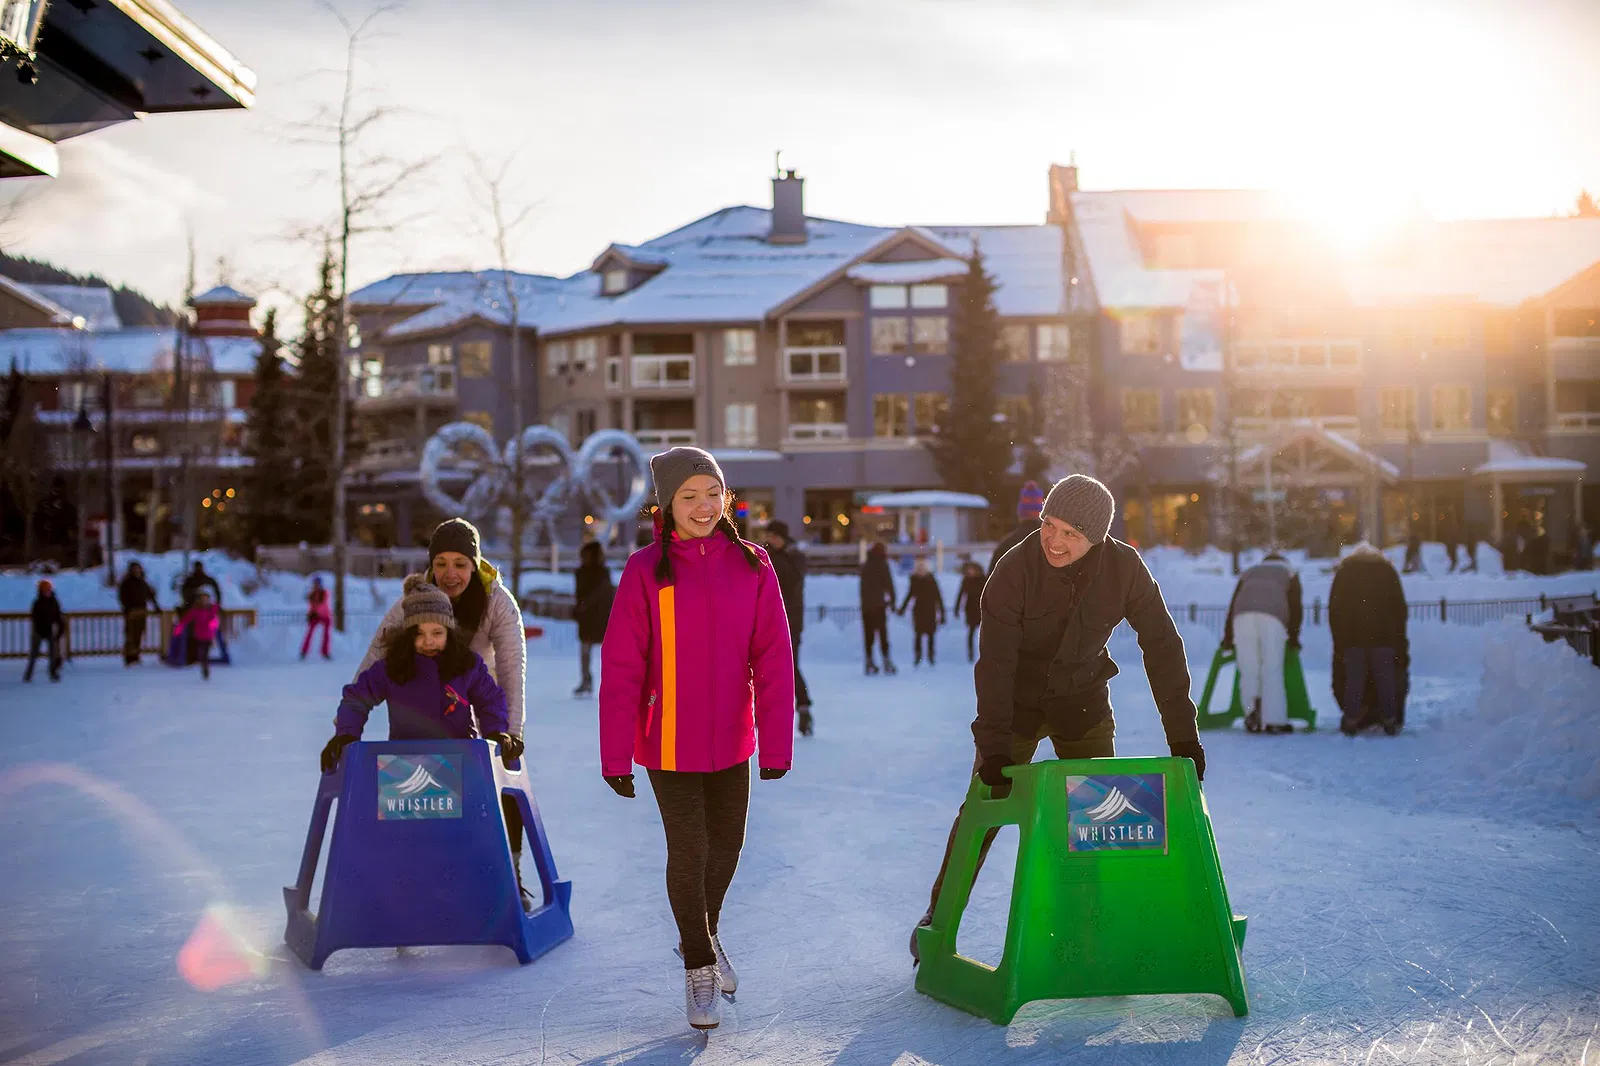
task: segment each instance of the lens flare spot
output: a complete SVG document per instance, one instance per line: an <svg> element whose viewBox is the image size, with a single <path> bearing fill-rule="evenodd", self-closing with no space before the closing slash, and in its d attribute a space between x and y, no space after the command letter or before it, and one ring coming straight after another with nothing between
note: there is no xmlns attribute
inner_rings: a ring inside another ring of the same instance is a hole
<svg viewBox="0 0 1600 1066"><path fill-rule="evenodd" d="M249 942L241 916L232 908L224 904L211 904L204 912L190 936L178 953L177 964L180 975L199 991L210 992L232 985L263 978L268 973L269 959Z"/></svg>

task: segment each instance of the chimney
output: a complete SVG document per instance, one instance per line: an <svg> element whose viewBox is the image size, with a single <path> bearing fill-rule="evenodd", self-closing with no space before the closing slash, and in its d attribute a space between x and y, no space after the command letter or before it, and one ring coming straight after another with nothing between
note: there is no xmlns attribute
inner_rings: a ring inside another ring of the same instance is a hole
<svg viewBox="0 0 1600 1066"><path fill-rule="evenodd" d="M1049 205L1046 221L1050 224L1063 225L1071 215L1069 197L1078 190L1078 173L1074 156L1067 166L1051 165L1048 178L1049 190Z"/></svg>
<svg viewBox="0 0 1600 1066"><path fill-rule="evenodd" d="M777 176L772 179L773 203L768 241L775 244L804 244L807 239L803 200L804 179L797 176L794 169L779 171Z"/></svg>

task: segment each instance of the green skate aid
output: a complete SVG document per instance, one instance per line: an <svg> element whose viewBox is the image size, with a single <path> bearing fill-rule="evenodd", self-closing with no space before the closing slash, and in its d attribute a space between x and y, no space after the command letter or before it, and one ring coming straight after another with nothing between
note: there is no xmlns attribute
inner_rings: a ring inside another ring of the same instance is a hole
<svg viewBox="0 0 1600 1066"><path fill-rule="evenodd" d="M1198 707L1197 725L1200 730L1228 729L1234 721L1242 719L1245 715L1238 672L1234 672L1231 703L1226 711L1210 712L1210 705L1222 666L1237 663L1235 651L1219 647L1214 657ZM1307 731L1316 730L1316 713L1310 702L1298 648L1286 645L1283 670L1287 699L1287 717L1305 722Z"/></svg>
<svg viewBox="0 0 1600 1066"><path fill-rule="evenodd" d="M1225 998L1239 1017L1249 1009L1240 953L1247 919L1232 915L1205 801L1190 759L1154 757L1052 761L1009 767L1013 791L999 800L974 776L959 822L947 875L930 924L916 932L921 961L914 987L925 995L998 1024L1008 1024L1023 1005L1036 1000L1158 994L1212 993ZM1020 837L1003 957L996 968L956 954L957 933L975 881L979 849L986 829L1019 825Z"/></svg>

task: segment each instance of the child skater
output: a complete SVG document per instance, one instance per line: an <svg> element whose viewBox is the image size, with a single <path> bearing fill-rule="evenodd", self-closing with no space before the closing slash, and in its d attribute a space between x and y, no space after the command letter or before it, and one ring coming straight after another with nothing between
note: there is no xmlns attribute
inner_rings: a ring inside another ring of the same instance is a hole
<svg viewBox="0 0 1600 1066"><path fill-rule="evenodd" d="M175 632L187 633L189 653L195 657L200 665L203 678L209 681L209 659L211 643L215 640L220 627L220 614L209 593L201 591L196 596L192 604L183 614L175 626Z"/></svg>
<svg viewBox="0 0 1600 1066"><path fill-rule="evenodd" d="M928 663L932 666L935 662L935 635L937 626L944 624L946 617L944 601L936 579L929 569L926 558L919 557L916 561L905 599L900 606L898 613L904 616L907 606L911 606L915 638L914 665L921 665L924 638L926 638Z"/></svg>

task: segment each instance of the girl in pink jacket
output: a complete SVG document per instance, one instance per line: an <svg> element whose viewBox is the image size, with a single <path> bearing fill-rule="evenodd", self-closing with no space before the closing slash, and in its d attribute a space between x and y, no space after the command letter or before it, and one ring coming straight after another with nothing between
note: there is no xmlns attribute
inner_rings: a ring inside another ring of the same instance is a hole
<svg viewBox="0 0 1600 1066"><path fill-rule="evenodd" d="M780 779L790 768L795 707L792 650L779 583L765 551L741 539L729 518L731 501L721 470L709 452L680 446L651 458L658 505L658 541L632 554L622 572L603 644L599 708L602 775L619 796L634 798L633 763L647 768L668 841L666 879L686 973L686 1008L692 1027L712 1029L720 1023L717 991L733 994L738 980L718 937L718 916L742 849L750 792L749 759L756 754L762 780Z"/></svg>
<svg viewBox="0 0 1600 1066"><path fill-rule="evenodd" d="M220 629L220 613L207 592L199 592L193 604L179 619L174 628L174 633L187 633L189 653L196 657L200 665L203 678L209 681L209 663L210 647Z"/></svg>

